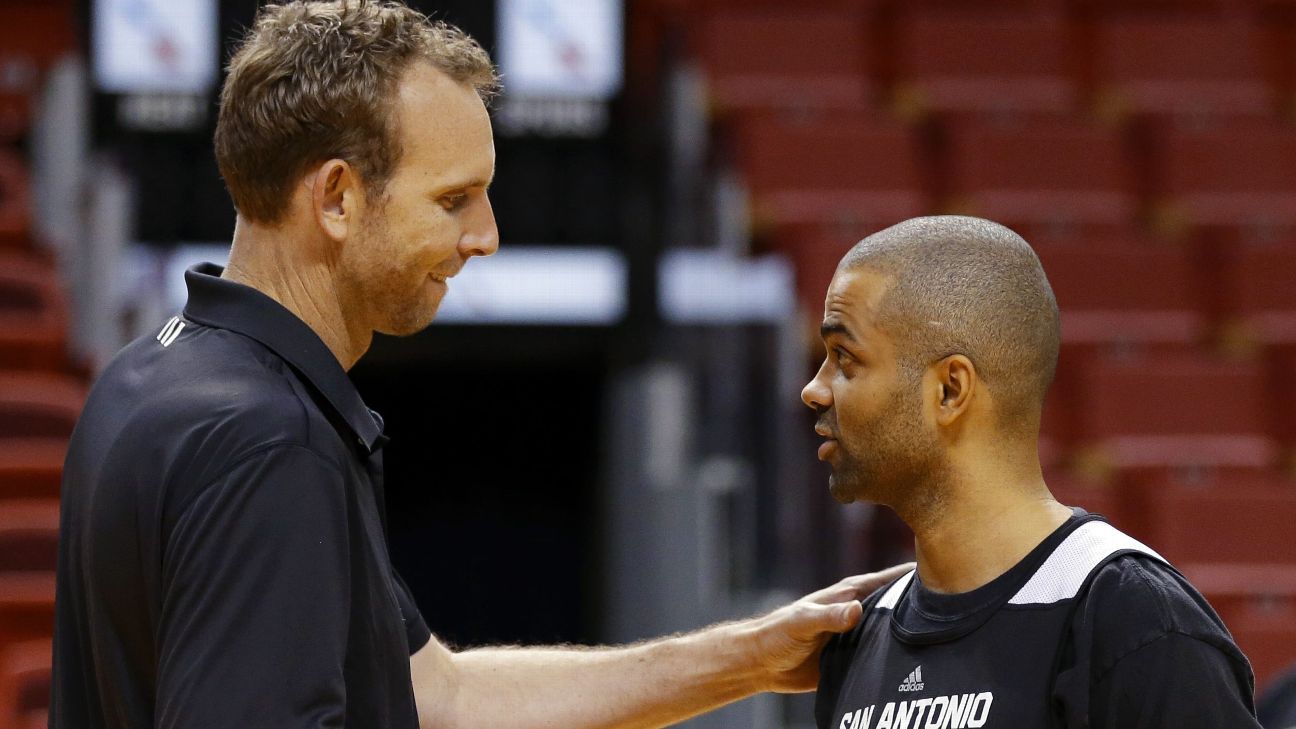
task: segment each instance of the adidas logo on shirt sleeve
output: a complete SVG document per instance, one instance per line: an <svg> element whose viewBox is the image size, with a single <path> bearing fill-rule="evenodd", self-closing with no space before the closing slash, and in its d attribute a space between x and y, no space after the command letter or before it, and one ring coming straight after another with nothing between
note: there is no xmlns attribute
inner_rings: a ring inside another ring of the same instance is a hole
<svg viewBox="0 0 1296 729"><path fill-rule="evenodd" d="M186 325L186 323L177 316L173 316L156 336L155 339L161 343L163 347L168 347L174 342Z"/></svg>

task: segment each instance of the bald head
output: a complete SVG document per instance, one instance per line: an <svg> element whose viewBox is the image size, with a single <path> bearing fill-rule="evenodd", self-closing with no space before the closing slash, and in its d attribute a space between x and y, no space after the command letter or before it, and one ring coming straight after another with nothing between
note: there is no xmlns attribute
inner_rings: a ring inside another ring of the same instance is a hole
<svg viewBox="0 0 1296 729"><path fill-rule="evenodd" d="M879 325L894 341L901 366L917 376L931 363L953 354L967 355L996 401L1002 426L1036 432L1044 397L1056 370L1060 333L1058 307L1039 260L1027 242L1008 228L988 220L958 216L914 218L873 234L856 244L839 263L838 271L865 268L887 276L892 280L880 306Z"/></svg>

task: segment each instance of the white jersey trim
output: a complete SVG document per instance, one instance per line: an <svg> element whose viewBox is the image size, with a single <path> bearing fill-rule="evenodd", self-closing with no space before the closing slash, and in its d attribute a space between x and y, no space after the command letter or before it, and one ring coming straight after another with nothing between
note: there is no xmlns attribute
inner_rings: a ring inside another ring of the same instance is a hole
<svg viewBox="0 0 1296 729"><path fill-rule="evenodd" d="M1164 558L1145 545L1103 521L1090 521L1077 528L1055 549L1021 589L1009 600L1009 604L1021 605L1032 604L1047 604L1074 598L1092 571L1119 552L1139 552L1166 563Z"/></svg>
<svg viewBox="0 0 1296 729"><path fill-rule="evenodd" d="M912 570L893 584L883 595L874 606L874 609L894 609L916 572Z"/></svg>
<svg viewBox="0 0 1296 729"><path fill-rule="evenodd" d="M1078 527L1059 544L1025 584L1007 603L1017 605L1048 604L1074 598L1093 570L1119 552L1138 552L1168 564L1167 560L1150 548L1105 522L1092 520ZM910 571L890 586L872 608L876 610L894 610L913 578L915 571Z"/></svg>

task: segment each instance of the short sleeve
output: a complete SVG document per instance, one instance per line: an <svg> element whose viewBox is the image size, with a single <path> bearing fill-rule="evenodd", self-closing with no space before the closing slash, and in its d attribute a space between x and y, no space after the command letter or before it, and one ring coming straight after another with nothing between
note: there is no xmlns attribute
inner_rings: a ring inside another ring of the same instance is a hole
<svg viewBox="0 0 1296 729"><path fill-rule="evenodd" d="M349 536L344 476L331 462L301 446L276 444L236 463L219 481L205 488L186 508L167 536L162 568L162 609L158 633L158 670L155 726L161 729L235 727L342 727L346 714L344 670L350 610Z"/></svg>
<svg viewBox="0 0 1296 729"><path fill-rule="evenodd" d="M1093 686L1090 705L1090 726L1094 729L1177 729L1194 726L1260 729L1231 660L1218 648L1196 638L1176 633L1167 634L1137 649L1117 662L1111 670Z"/></svg>
<svg viewBox="0 0 1296 729"><path fill-rule="evenodd" d="M393 576L399 605L406 631L410 656L414 655L426 645L431 638L431 632L419 610L407 585L397 571L393 568Z"/></svg>
<svg viewBox="0 0 1296 729"><path fill-rule="evenodd" d="M1106 564L1096 572L1076 607L1067 641L1063 647L1063 667L1055 679L1054 698L1064 726L1088 729L1167 729L1185 727L1217 727L1258 728L1252 699L1253 681L1250 666L1209 604L1175 569L1160 561L1144 555L1125 555Z"/></svg>

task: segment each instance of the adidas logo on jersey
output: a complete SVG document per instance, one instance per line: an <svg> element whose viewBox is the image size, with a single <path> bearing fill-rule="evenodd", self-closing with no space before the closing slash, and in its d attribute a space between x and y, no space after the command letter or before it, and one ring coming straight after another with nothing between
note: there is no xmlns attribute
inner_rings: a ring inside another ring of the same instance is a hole
<svg viewBox="0 0 1296 729"><path fill-rule="evenodd" d="M922 691L925 685L922 677L921 666L919 665L901 682L898 688L899 692L911 692Z"/></svg>

